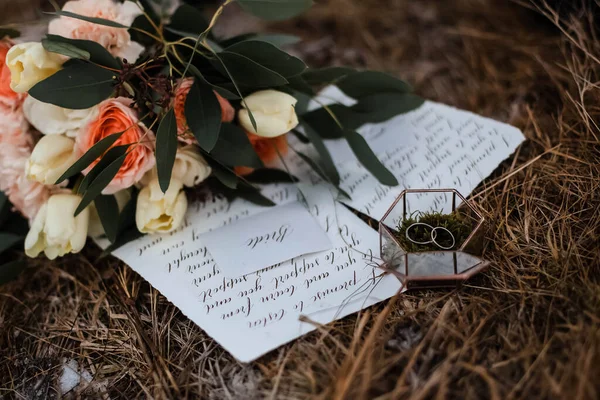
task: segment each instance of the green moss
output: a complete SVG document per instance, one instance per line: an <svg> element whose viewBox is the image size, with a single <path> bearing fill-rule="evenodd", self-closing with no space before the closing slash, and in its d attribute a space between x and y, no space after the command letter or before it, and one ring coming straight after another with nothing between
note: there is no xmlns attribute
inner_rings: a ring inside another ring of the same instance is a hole
<svg viewBox="0 0 600 400"><path fill-rule="evenodd" d="M433 243L427 244L416 244L407 239L406 234L406 230L412 225L416 223L424 223L434 227L442 227L451 232L455 239L455 244L450 250L456 250L466 239L469 235L472 229L471 225L464 217L457 213L445 214L433 212L424 213L418 212L400 222L397 228L396 237L403 248L409 252L420 252L425 251L440 250L440 248ZM426 242L431 240L431 229L422 225L417 225L410 228L409 236L415 241L420 242ZM444 230L438 230L436 240L441 245L445 247L452 245L452 238Z"/></svg>

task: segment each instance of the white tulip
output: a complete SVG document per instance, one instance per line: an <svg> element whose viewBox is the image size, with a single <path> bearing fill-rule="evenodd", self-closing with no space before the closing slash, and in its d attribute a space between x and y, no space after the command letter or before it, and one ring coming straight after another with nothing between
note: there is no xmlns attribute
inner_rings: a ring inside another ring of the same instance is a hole
<svg viewBox="0 0 600 400"><path fill-rule="evenodd" d="M254 93L244 99L242 106L246 109L241 109L238 113L239 122L241 126L249 132L262 137L270 138L282 135L287 133L298 125L298 119L295 110L297 99L286 93L273 90L262 90ZM256 123L258 131L253 128L248 109L251 111Z"/></svg>
<svg viewBox="0 0 600 400"><path fill-rule="evenodd" d="M78 155L75 149L75 140L64 136L53 135L49 136L43 136L36 145L32 152L30 157L27 162L25 171L27 178L47 185L54 185L58 179L78 159Z"/></svg>
<svg viewBox="0 0 600 400"><path fill-rule="evenodd" d="M28 91L36 84L52 75L61 69L64 59L61 55L49 52L44 49L41 43L37 42L28 42L13 46L8 52L6 56L6 63L11 73L11 89L15 92L20 93L24 93Z"/></svg>
<svg viewBox="0 0 600 400"><path fill-rule="evenodd" d="M105 233L104 226L103 228L98 212L93 202L89 207L90 211L89 226L88 232L88 236L92 238L97 238L103 236ZM130 190L126 189L118 192L114 194L118 207L120 213L130 200L131 196Z"/></svg>
<svg viewBox="0 0 600 400"><path fill-rule="evenodd" d="M74 213L81 200L80 196L72 194L54 194L41 208L34 219L29 232L25 240L25 253L30 257L37 257L42 251L51 260L69 253L77 253L85 246L88 228L89 210L85 209L75 218Z"/></svg>
<svg viewBox="0 0 600 400"><path fill-rule="evenodd" d="M159 185L158 179L155 178L145 187L139 192L137 201L136 214L136 224L139 231L143 233L165 233L170 232L178 228L183 221L187 208L188 202L185 194L182 189L183 185L181 181L174 179L171 180L170 185L166 193L163 193Z"/></svg>
<svg viewBox="0 0 600 400"><path fill-rule="evenodd" d="M212 170L195 145L188 145L178 149L172 171L172 178L181 181L185 187L193 187L198 185L210 176ZM154 166L140 181L140 185L147 185L153 180L157 178L157 170Z"/></svg>
<svg viewBox="0 0 600 400"><path fill-rule="evenodd" d="M76 137L82 127L86 125L97 113L97 107L81 110L73 110L67 109L51 104L42 102L36 99L31 96L27 96L23 105L23 110L26 118L38 131L45 135L65 135L71 137Z"/></svg>

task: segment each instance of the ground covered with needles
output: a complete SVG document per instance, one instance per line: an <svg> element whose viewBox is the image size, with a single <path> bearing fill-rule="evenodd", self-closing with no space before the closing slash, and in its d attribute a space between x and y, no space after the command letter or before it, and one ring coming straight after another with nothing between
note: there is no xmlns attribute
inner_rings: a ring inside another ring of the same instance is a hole
<svg viewBox="0 0 600 400"><path fill-rule="evenodd" d="M411 81L422 96L513 124L523 130L528 141L470 196L486 212L489 223L485 255L495 266L460 289L412 292L328 325L246 366L238 363L128 267L114 259L94 262L99 253L95 248L54 262L32 261L26 272L15 282L0 289L0 394L10 398L55 398L64 360L76 360L76 368L86 369L92 381L73 390L66 397L118 398L301 399L309 398L364 399L595 399L600 397L600 75L599 7L595 1L573 0L569 1L425 0L322 0L307 16L269 28L303 35L306 40L295 49L313 66L344 64L382 69ZM230 24L241 16L228 12Z"/></svg>

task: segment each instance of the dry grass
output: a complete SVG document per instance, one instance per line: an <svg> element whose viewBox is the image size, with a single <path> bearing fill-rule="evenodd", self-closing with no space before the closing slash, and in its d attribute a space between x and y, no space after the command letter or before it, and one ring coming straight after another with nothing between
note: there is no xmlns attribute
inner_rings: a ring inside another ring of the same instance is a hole
<svg viewBox="0 0 600 400"><path fill-rule="evenodd" d="M414 292L319 329L248 366L238 364L188 319L127 267L112 259L93 265L94 250L53 263L36 261L17 282L0 289L0 384L8 398L52 398L62 358L74 358L95 376L92 384L70 396L116 398L279 398L482 399L597 399L600 395L600 128L600 44L594 18L600 7L595 3L578 0L563 2L559 14L539 3L486 0L372 0L368 1L330 0L316 7L306 18L276 27L308 37L299 49L313 65L348 63L390 70L414 83L417 91L424 96L502 120L520 127L530 141L472 196L491 220L485 254L496 266L459 290Z"/></svg>

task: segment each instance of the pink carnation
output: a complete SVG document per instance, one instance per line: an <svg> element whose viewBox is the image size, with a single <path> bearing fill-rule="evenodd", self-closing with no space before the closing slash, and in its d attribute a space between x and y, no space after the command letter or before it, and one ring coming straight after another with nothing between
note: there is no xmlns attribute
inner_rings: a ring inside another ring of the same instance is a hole
<svg viewBox="0 0 600 400"><path fill-rule="evenodd" d="M104 190L103 194L113 194L123 189L130 187L139 181L144 175L149 170L155 165L154 149L155 139L153 132L146 129L139 120L136 112L130 108L132 100L121 97L107 100L99 104L97 117L82 129L76 140L79 151L83 154L101 140L112 134L124 132L113 146L131 144L129 152L117 174ZM86 175L99 160L82 172Z"/></svg>
<svg viewBox="0 0 600 400"><path fill-rule="evenodd" d="M0 191L4 192L17 211L21 212L27 219L33 219L50 194L50 189L42 184L27 179L25 175L25 165L31 153L32 139L28 131L28 125L24 118L21 110L1 109L0 114Z"/></svg>
<svg viewBox="0 0 600 400"><path fill-rule="evenodd" d="M131 63L135 62L144 49L142 45L132 41L128 30L123 28L117 28L96 24L73 18L63 16L50 22L49 27L49 33L73 39L89 40L101 44L113 55L127 60ZM66 2L62 10L85 16L105 19L119 23L126 26L130 26L136 17L142 12L134 2L117 3L112 0L78 0Z"/></svg>

